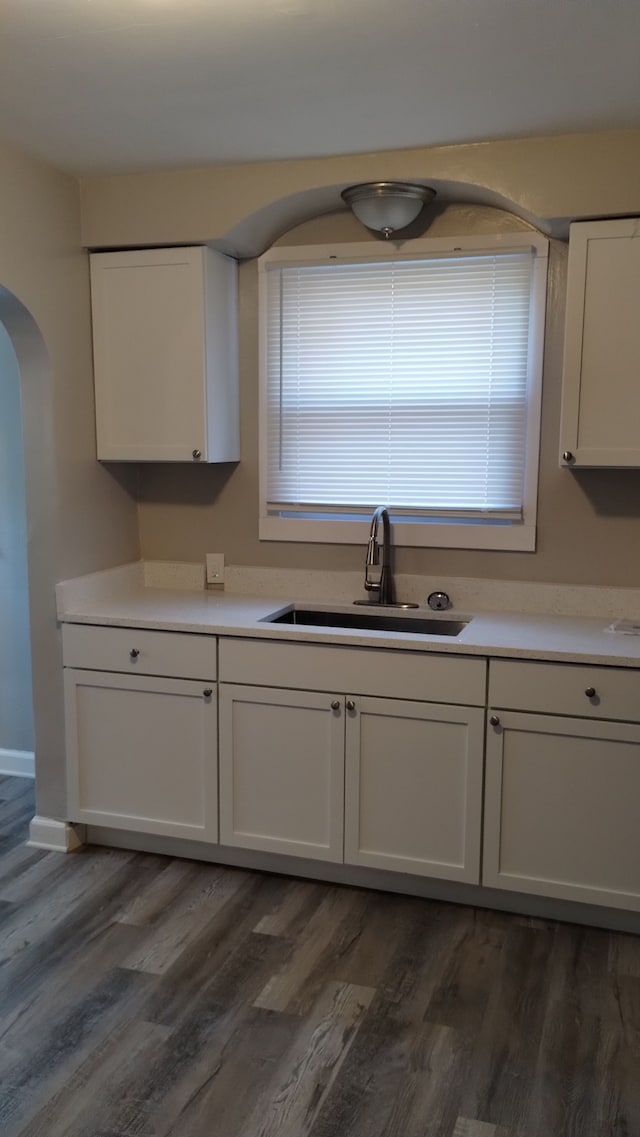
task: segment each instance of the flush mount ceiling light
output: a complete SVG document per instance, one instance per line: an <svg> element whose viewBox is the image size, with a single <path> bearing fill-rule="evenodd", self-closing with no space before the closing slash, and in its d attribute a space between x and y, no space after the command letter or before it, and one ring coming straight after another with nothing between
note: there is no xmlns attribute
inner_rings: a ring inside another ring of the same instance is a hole
<svg viewBox="0 0 640 1137"><path fill-rule="evenodd" d="M423 207L433 199L436 191L432 187L403 182L371 182L348 187L340 195L359 221L366 227L382 234L387 240L397 231L405 228L417 218Z"/></svg>

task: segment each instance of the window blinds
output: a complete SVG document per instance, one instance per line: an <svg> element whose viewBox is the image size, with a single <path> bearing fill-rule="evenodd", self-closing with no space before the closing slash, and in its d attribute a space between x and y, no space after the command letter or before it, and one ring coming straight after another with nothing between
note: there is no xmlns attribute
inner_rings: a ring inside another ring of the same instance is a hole
<svg viewBox="0 0 640 1137"><path fill-rule="evenodd" d="M534 255L528 248L523 251L351 264L274 265L267 275L267 494L270 513L364 511L383 503L398 515L521 518L525 455L530 313Z"/></svg>

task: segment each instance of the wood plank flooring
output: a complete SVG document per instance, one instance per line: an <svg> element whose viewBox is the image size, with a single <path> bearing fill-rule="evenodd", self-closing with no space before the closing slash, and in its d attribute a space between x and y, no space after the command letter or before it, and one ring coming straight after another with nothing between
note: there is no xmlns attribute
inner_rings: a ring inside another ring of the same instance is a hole
<svg viewBox="0 0 640 1137"><path fill-rule="evenodd" d="M144 854L93 848L66 857L25 847L27 824L34 811L30 782L0 776L0 1134L4 1137L640 1137L640 938L405 897L313 883Z"/></svg>

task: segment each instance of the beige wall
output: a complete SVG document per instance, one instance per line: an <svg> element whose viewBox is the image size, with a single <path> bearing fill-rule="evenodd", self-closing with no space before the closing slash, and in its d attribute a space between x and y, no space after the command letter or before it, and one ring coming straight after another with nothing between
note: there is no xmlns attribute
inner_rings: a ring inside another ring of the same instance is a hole
<svg viewBox="0 0 640 1137"><path fill-rule="evenodd" d="M300 223L316 218L290 239L361 239L366 236L346 212L335 213L341 187L367 179L402 178L427 181L439 190L433 233L452 226L472 231L487 224L488 214L468 204L443 209L443 201L504 208L546 232L567 237L569 219L640 213L640 130L504 141L322 159L264 163L139 175L89 177L82 180L83 242L90 247L208 242L240 255L253 256ZM400 571L586 583L640 585L640 471L561 471L557 462L567 244L555 240L551 249L544 377L538 548L536 554L435 550L401 550L396 561ZM231 563L355 569L361 565L362 551L354 547L266 543L257 541L258 489L257 464L257 270L250 260L240 270L242 461L236 468L142 468L139 516L143 554L148 557L201 559L206 551L223 550Z"/></svg>
<svg viewBox="0 0 640 1137"><path fill-rule="evenodd" d="M545 349L539 509L538 548L535 554L436 549L398 549L395 570L402 572L577 583L640 586L640 471L584 471L576 474L557 465L567 248L564 242L553 241L551 247ZM258 435L257 268L255 260L242 265L240 273L240 319L242 460L237 467L207 468L149 466L141 469L139 521L143 556L148 558L202 560L206 551L224 551L229 563L278 566L356 570L362 566L363 549L351 546L330 546L258 541ZM500 211L482 207L450 206L438 214L429 230L431 235L523 228L524 223ZM367 233L347 214L340 214L303 225L286 236L282 243L370 239Z"/></svg>
<svg viewBox="0 0 640 1137"><path fill-rule="evenodd" d="M38 811L53 816L65 816L64 742L60 638L55 615L54 582L134 558L139 552L135 505L125 483L133 472L111 472L95 463L88 271L87 258L80 246L79 187L74 180L30 160L8 148L0 147L0 318L10 336L20 367L24 438Z"/></svg>
<svg viewBox="0 0 640 1137"><path fill-rule="evenodd" d="M60 639L55 617L54 584L58 580L136 558L140 551L132 491L137 470L127 466L104 467L95 462L87 258L80 249L80 200L76 181L0 146L0 319L10 335L20 366L23 409L38 811L54 816L65 815L64 744ZM83 244L99 247L208 241L240 252L259 251L300 220L332 211L340 186L372 177L424 178L453 199L511 205L522 218L536 220L548 231L562 231L566 218L640 213L640 131L630 131L285 163L273 163L129 177L83 179ZM535 555L401 549L397 568L406 571L637 585L640 581L640 475L635 472L560 471L556 463L566 248L553 245L544 388L539 550ZM201 560L207 550L224 549L229 562L359 569L362 549L257 542L257 274L254 262L241 267L242 463L220 468L145 467L141 473L139 521L144 556ZM347 214L317 222L293 239L362 238L363 234ZM496 220L460 206L441 214L438 225L486 226Z"/></svg>
<svg viewBox="0 0 640 1137"><path fill-rule="evenodd" d="M258 163L135 175L93 176L82 179L83 243L88 247L116 247L209 242L244 256L256 255L293 225L335 209L343 186L369 180L396 179L425 181L437 188L440 199L474 201L509 209L551 233L566 235L566 219L623 215L640 212L640 129L489 142L317 159Z"/></svg>

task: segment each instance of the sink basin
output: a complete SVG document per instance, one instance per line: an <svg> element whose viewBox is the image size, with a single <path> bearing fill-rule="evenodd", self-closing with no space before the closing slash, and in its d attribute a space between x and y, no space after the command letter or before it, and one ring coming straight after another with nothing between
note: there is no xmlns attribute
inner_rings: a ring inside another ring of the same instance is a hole
<svg viewBox="0 0 640 1137"><path fill-rule="evenodd" d="M428 635L450 636L455 637L466 627L468 621L445 618L413 615L395 615L387 611L375 612L328 611L293 607L279 614L265 618L265 622L292 625L400 632Z"/></svg>

